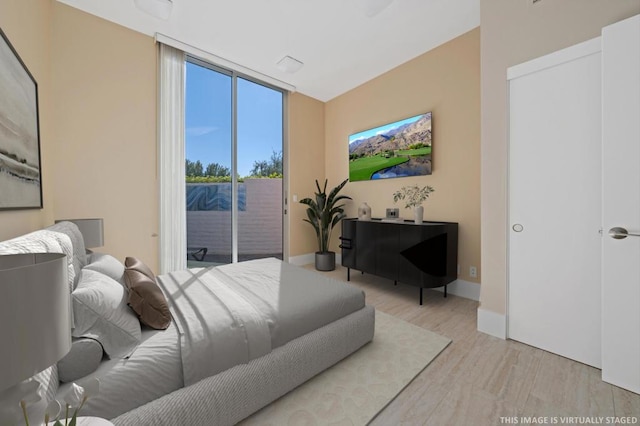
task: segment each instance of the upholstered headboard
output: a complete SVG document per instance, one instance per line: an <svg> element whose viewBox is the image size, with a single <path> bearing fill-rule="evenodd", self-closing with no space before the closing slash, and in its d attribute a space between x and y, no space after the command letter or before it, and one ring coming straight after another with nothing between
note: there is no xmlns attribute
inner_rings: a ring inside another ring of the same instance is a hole
<svg viewBox="0 0 640 426"><path fill-rule="evenodd" d="M72 292L77 284L78 279L81 268L85 266L87 262L84 243L82 235L76 225L70 222L60 222L42 230L38 230L12 239L0 242L0 254L41 253L61 253L67 256L69 287L69 291Z"/></svg>

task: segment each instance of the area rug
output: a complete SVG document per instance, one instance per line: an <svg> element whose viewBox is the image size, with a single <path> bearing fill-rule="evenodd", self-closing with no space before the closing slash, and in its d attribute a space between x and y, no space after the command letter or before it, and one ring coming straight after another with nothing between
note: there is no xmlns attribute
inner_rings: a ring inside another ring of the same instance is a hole
<svg viewBox="0 0 640 426"><path fill-rule="evenodd" d="M365 425L370 421L404 389L451 341L444 337L381 312L376 311L375 333L373 341L361 349L243 421L240 425L271 425L275 426L290 425Z"/></svg>

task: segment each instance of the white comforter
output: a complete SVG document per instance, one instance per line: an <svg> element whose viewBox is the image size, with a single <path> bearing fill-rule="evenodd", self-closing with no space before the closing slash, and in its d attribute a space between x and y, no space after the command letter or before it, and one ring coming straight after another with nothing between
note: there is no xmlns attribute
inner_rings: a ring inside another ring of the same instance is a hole
<svg viewBox="0 0 640 426"><path fill-rule="evenodd" d="M179 330L184 382L187 386L239 364L246 363L268 353L274 348L360 309L365 305L362 291L338 281L328 279L318 274L283 262L274 257L207 269L195 269L178 271L159 277L160 285L170 301L175 321Z"/></svg>
<svg viewBox="0 0 640 426"><path fill-rule="evenodd" d="M196 269L179 271L163 276L159 280L166 294L170 295L174 318L178 326L185 387L206 378L241 363L246 363L271 351L271 338L265 318L224 280L224 276L215 269Z"/></svg>

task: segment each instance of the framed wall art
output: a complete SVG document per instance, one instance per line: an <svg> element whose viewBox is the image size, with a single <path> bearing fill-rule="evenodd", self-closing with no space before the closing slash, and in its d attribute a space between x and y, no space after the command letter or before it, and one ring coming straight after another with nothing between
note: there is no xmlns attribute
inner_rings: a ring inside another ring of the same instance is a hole
<svg viewBox="0 0 640 426"><path fill-rule="evenodd" d="M37 83L2 30L0 30L0 210L17 209L36 209L43 207L42 194L40 145Z"/></svg>

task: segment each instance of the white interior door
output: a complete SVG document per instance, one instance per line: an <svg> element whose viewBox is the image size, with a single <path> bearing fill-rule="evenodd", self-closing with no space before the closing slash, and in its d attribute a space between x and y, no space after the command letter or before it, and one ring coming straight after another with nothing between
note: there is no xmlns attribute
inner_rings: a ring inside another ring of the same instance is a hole
<svg viewBox="0 0 640 426"><path fill-rule="evenodd" d="M510 230L509 236L508 337L597 367L601 364L600 305L601 255L600 251L601 201L601 49L600 39L595 39L508 69L510 106L509 201Z"/></svg>
<svg viewBox="0 0 640 426"><path fill-rule="evenodd" d="M603 380L640 394L640 236L630 236L623 239L615 239L608 235L610 229L616 227L625 228L629 233L640 234L640 15L639 15L603 29L603 78L602 82L603 120L603 222L604 236L602 240L602 376Z"/></svg>

